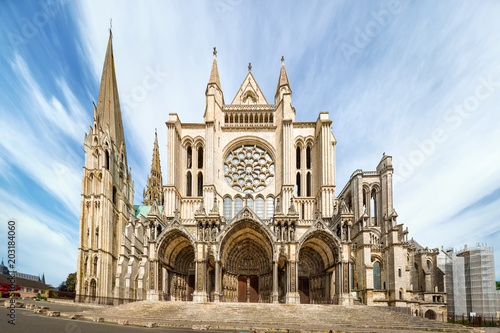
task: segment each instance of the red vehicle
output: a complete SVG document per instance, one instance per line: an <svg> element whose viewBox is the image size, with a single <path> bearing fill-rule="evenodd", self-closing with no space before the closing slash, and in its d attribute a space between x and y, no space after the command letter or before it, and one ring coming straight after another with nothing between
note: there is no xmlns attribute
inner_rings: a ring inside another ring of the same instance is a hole
<svg viewBox="0 0 500 333"><path fill-rule="evenodd" d="M0 283L0 288L1 298L18 297L20 297L20 295L21 294L12 292L10 284ZM15 291L17 291L21 289L19 285L16 285L15 287Z"/></svg>

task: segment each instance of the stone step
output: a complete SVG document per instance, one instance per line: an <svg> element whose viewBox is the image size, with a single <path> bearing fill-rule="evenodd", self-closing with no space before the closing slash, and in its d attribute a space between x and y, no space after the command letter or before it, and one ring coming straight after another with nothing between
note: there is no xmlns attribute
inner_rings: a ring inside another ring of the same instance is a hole
<svg viewBox="0 0 500 333"><path fill-rule="evenodd" d="M103 309L86 311L101 316L111 316L130 319L156 320L168 322L187 322L231 326L238 325L246 327L289 328L297 327L303 329L331 329L337 327L368 329L414 330L423 331L427 330L438 331L470 332L472 330L455 324L450 324L390 311L380 308L361 305L346 306L334 305L305 305L246 303L204 303L182 302L152 302L142 301Z"/></svg>

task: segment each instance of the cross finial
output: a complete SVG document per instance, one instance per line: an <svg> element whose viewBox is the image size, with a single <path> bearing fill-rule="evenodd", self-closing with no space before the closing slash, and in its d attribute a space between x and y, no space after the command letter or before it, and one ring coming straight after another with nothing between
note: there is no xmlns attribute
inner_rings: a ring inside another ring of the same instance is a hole
<svg viewBox="0 0 500 333"><path fill-rule="evenodd" d="M216 47L213 47L213 55L216 56L217 54L217 52Z"/></svg>
<svg viewBox="0 0 500 333"><path fill-rule="evenodd" d="M281 62L284 63L284 56L281 57Z"/></svg>
<svg viewBox="0 0 500 333"><path fill-rule="evenodd" d="M249 62L248 69L250 73L252 69L252 67L251 62L250 64Z"/></svg>
<svg viewBox="0 0 500 333"><path fill-rule="evenodd" d="M157 128L155 128L155 136L157 133Z"/></svg>
<svg viewBox="0 0 500 333"><path fill-rule="evenodd" d="M110 26L109 27L110 35L112 35L112 19L110 19Z"/></svg>

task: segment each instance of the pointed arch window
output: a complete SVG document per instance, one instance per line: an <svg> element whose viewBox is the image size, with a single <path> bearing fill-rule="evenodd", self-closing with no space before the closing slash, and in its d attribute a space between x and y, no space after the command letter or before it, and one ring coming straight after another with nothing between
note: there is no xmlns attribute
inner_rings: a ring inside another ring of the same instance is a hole
<svg viewBox="0 0 500 333"><path fill-rule="evenodd" d="M301 168L301 149L302 148L298 147L296 149L296 168L299 169Z"/></svg>
<svg viewBox="0 0 500 333"><path fill-rule="evenodd" d="M197 155L198 161L198 167L199 169L203 168L203 154L204 152L203 147L199 147L198 150L198 157Z"/></svg>
<svg viewBox="0 0 500 333"><path fill-rule="evenodd" d="M96 292L97 288L96 287L96 280L94 279L93 278L90 284L90 295L92 298L93 301L96 296L97 296Z"/></svg>
<svg viewBox="0 0 500 333"><path fill-rule="evenodd" d="M253 197L249 196L246 199L246 204L250 209L254 210L254 201Z"/></svg>
<svg viewBox="0 0 500 333"><path fill-rule="evenodd" d="M97 276L98 260L98 258L96 257L94 258L93 269L93 275Z"/></svg>
<svg viewBox="0 0 500 333"><path fill-rule="evenodd" d="M105 167L108 171L109 170L110 160L110 156L108 151L106 149L105 151Z"/></svg>
<svg viewBox="0 0 500 333"><path fill-rule="evenodd" d="M311 169L311 148L309 145L306 149L306 167L307 169Z"/></svg>
<svg viewBox="0 0 500 333"><path fill-rule="evenodd" d="M187 167L189 170L192 166L192 150L191 146L188 146L187 149Z"/></svg>
<svg viewBox="0 0 500 333"><path fill-rule="evenodd" d="M374 290L381 290L381 267L379 262L378 261L374 263L373 268Z"/></svg>
<svg viewBox="0 0 500 333"><path fill-rule="evenodd" d="M238 196L238 197L235 198L234 211L234 215L236 215L242 210L243 202L242 198Z"/></svg>
<svg viewBox="0 0 500 333"><path fill-rule="evenodd" d="M300 172L297 172L296 177L296 193L297 197L300 197L301 195L301 177Z"/></svg>
<svg viewBox="0 0 500 333"><path fill-rule="evenodd" d="M262 196L258 196L256 200L256 213L259 218L264 219L264 199Z"/></svg>
<svg viewBox="0 0 500 333"><path fill-rule="evenodd" d="M197 196L199 197L203 196L203 175L201 171L198 173L197 188Z"/></svg>
<svg viewBox="0 0 500 333"><path fill-rule="evenodd" d="M231 197L228 196L223 199L223 211L224 217L228 220L232 218L232 202Z"/></svg>
<svg viewBox="0 0 500 333"><path fill-rule="evenodd" d="M266 200L266 218L269 219L273 218L274 214L274 197L270 196L268 196Z"/></svg>
<svg viewBox="0 0 500 333"><path fill-rule="evenodd" d="M112 195L112 200L114 205L118 204L117 203L117 190L115 186L113 186Z"/></svg>
<svg viewBox="0 0 500 333"><path fill-rule="evenodd" d="M192 177L191 172L188 171L186 178L186 194L188 197L192 196Z"/></svg>
<svg viewBox="0 0 500 333"><path fill-rule="evenodd" d="M374 225L377 225L377 208L376 191L374 188L371 193L370 210L370 216Z"/></svg>
<svg viewBox="0 0 500 333"><path fill-rule="evenodd" d="M309 198L312 194L312 179L311 174L312 173L308 172L306 178L306 194Z"/></svg>
<svg viewBox="0 0 500 333"><path fill-rule="evenodd" d="M415 275L416 279L415 280L417 289L418 291L419 285L419 276L418 265L415 261L414 265L415 271Z"/></svg>

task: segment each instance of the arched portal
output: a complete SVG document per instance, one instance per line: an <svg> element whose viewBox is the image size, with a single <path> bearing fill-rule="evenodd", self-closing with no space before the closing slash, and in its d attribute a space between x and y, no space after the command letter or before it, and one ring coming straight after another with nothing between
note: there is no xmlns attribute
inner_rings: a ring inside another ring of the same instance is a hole
<svg viewBox="0 0 500 333"><path fill-rule="evenodd" d="M195 285L195 266L194 261L195 257L193 245L188 238L188 236L179 230L170 230L163 239L159 248L158 257L160 262L157 273L158 277L158 289L163 292L167 299L176 300L192 301Z"/></svg>
<svg viewBox="0 0 500 333"><path fill-rule="evenodd" d="M224 237L221 242L221 264L223 269L222 273L222 288L221 292L224 300L228 301L251 302L266 302L270 300L272 289L272 255L273 251L272 242L270 236L258 222L251 219L236 221L229 231Z"/></svg>
<svg viewBox="0 0 500 333"><path fill-rule="evenodd" d="M331 302L336 293L335 276L336 265L339 259L338 254L338 241L331 235L324 231L319 230L308 235L302 243L299 250L298 275L298 290L301 303L318 303Z"/></svg>
<svg viewBox="0 0 500 333"><path fill-rule="evenodd" d="M436 319L436 313L432 310L427 310L425 313L425 318L431 319L434 320Z"/></svg>

